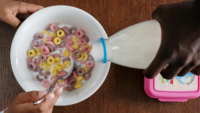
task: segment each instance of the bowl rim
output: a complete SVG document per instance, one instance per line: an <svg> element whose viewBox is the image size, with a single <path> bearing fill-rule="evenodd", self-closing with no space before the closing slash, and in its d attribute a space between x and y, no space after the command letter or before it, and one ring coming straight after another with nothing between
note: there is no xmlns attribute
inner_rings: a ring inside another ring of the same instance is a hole
<svg viewBox="0 0 200 113"><path fill-rule="evenodd" d="M74 10L80 11L80 12L85 14L83 15L86 15L92 19L99 27L103 32L103 35L104 33L106 37L103 38L108 39L108 37L104 29L100 23L90 14L83 10L72 6L64 5L57 5L53 6L50 6L42 9L36 12L31 15L20 25L15 34L12 41L10 51L10 57L11 67L14 75L18 83L22 88L25 92L27 92L23 86L22 87L21 83L19 79L21 78L17 77L18 74L15 67L14 67L16 59L15 54L14 56L15 50L14 52L15 48L14 47L17 40L17 36L18 36L20 31L26 26L26 24L31 18L45 10L47 10L51 8L56 8L61 7L70 8ZM74 102L70 104L55 104L55 106L66 106L76 104L85 100L94 94L102 85L108 75L109 70L110 68L111 62L109 61L105 64L107 64L107 68L108 69L104 70L106 74L99 85L89 94L84 98L83 98L78 101Z"/></svg>

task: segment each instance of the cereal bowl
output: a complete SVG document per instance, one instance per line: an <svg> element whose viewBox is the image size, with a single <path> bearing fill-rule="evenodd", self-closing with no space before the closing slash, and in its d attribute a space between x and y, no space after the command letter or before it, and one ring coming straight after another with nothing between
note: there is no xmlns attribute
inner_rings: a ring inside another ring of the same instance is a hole
<svg viewBox="0 0 200 113"><path fill-rule="evenodd" d="M38 90L38 91L45 90L32 74L28 68L27 63L27 52L30 46L34 34L43 30L50 24L52 23L63 24L68 24L84 30L87 35L90 39L90 43L102 37L104 38L108 38L108 37L105 31L98 21L96 19L86 12L77 8L68 6L52 6L43 9L33 14L24 21L17 31L14 37L11 48L10 57L11 61L12 69L17 80L20 85L25 91L29 91ZM84 82L82 87L78 89L74 90L70 92L64 91L59 98L55 105L61 106L70 105L80 102L86 99L96 92L100 86L101 86L105 79L108 73L110 66L110 62L106 63L107 64L96 63L94 68L92 72L92 76L88 81Z"/></svg>

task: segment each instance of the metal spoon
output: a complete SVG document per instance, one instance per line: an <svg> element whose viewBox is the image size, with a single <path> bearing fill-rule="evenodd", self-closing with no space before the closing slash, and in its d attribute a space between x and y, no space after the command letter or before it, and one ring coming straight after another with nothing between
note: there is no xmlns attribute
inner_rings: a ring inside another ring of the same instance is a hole
<svg viewBox="0 0 200 113"><path fill-rule="evenodd" d="M72 73L74 65L74 61L72 59L72 61L71 65L72 63L71 67L73 67L69 70L68 74L62 77L58 76L57 77L52 83L46 91L47 93L48 94L53 92L54 88L56 85L59 79L60 80L65 79ZM34 101L34 105L36 105L40 103L45 99L43 98L39 100L35 102Z"/></svg>

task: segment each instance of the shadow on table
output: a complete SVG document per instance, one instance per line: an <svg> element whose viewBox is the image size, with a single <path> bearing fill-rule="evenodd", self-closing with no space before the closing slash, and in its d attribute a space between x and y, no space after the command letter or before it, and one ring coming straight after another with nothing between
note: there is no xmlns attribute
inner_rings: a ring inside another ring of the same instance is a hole
<svg viewBox="0 0 200 113"><path fill-rule="evenodd" d="M8 106L13 100L20 92L23 92L23 90L19 85L16 80L14 76L11 68L10 57L10 51L12 40L16 30L10 26L0 21L0 73L1 71L0 78L0 93L1 91L0 98L0 111Z"/></svg>

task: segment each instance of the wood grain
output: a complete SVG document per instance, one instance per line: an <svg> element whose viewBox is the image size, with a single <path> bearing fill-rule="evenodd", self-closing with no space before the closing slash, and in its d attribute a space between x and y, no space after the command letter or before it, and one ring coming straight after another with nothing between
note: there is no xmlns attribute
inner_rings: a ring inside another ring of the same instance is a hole
<svg viewBox="0 0 200 113"><path fill-rule="evenodd" d="M140 70L123 67L112 63L108 76L103 84L98 91L89 98L84 101L74 105L62 107L55 106L53 113L199 113L200 109L200 98L195 99L182 103L166 103L160 102L156 99L149 98L144 92L144 88L143 70ZM151 14L153 10L157 7L162 4L179 2L184 0L21 0L30 3L39 4L45 7L55 5L68 5L80 8L91 14L93 16L100 22L105 29L108 35L109 36L124 28L136 23L151 19ZM13 99L21 92L24 90L19 86L12 72L10 61L10 48L11 44L15 31L12 27L0 21L0 74L0 110L2 110L10 105Z"/></svg>

